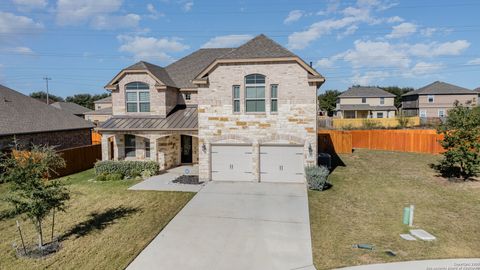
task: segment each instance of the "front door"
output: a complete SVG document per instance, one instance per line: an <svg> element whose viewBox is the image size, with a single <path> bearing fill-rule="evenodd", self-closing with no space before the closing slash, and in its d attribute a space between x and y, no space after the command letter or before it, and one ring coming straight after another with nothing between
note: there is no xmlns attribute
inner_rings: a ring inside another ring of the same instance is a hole
<svg viewBox="0 0 480 270"><path fill-rule="evenodd" d="M181 163L192 163L192 137L190 136L185 135L181 135Z"/></svg>

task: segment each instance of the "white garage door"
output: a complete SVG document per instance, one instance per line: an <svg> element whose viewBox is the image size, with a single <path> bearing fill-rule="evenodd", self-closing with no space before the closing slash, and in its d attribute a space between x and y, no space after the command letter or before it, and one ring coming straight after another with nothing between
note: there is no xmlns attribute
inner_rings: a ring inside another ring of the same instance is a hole
<svg viewBox="0 0 480 270"><path fill-rule="evenodd" d="M238 145L212 145L211 155L212 159L212 180L227 181L253 181L252 166L252 146Z"/></svg>
<svg viewBox="0 0 480 270"><path fill-rule="evenodd" d="M304 182L304 167L303 146L260 146L260 176L262 182Z"/></svg>

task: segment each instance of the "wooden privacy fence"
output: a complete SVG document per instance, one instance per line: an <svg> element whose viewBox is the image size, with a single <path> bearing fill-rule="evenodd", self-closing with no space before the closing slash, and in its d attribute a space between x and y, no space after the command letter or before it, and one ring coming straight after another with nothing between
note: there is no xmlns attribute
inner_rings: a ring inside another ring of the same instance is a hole
<svg viewBox="0 0 480 270"><path fill-rule="evenodd" d="M379 127L392 128L399 126L399 118L360 118L348 119L332 118L332 124L333 128L339 129L344 128L360 128L365 126L369 124L374 125ZM406 126L411 127L420 125L420 117L405 117L404 119L408 122Z"/></svg>
<svg viewBox="0 0 480 270"><path fill-rule="evenodd" d="M319 139L319 152L330 152L328 148L332 148L337 153L351 153L353 148L360 148L378 150L409 152L426 153L435 154L442 153L444 150L438 141L443 140L443 136L436 133L436 130L358 130L346 131L320 130L318 135ZM330 140L324 139L326 136ZM329 145L321 145L325 143Z"/></svg>
<svg viewBox="0 0 480 270"><path fill-rule="evenodd" d="M59 175L57 177L65 176L92 168L97 160L101 160L101 147L100 143L95 145L90 145L73 148L58 151L58 152L66 162L66 167L58 170Z"/></svg>

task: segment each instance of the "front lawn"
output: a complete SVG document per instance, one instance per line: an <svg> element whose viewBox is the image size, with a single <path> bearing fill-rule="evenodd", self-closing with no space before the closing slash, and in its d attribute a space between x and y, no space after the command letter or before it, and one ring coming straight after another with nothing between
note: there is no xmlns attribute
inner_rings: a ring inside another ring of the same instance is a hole
<svg viewBox="0 0 480 270"><path fill-rule="evenodd" d="M340 156L346 166L336 168L329 178L334 187L324 192L309 191L309 201L314 261L317 269L329 269L337 267L376 263L422 259L480 257L480 182L460 183L450 183L439 177L428 166L437 160L438 156L419 154L361 150L357 150L352 154ZM435 242L407 241L400 238L398 234L408 232L408 226L402 224L402 208L410 204L415 204L414 226L434 234L437 238ZM358 243L375 244L375 250L371 251L351 248ZM397 253L396 257L387 256L384 251L390 249Z"/></svg>
<svg viewBox="0 0 480 270"><path fill-rule="evenodd" d="M56 218L55 235L60 237L62 247L60 251L43 259L17 259L11 243L15 242L20 245L20 239L15 226L15 218L0 218L0 269L38 269L43 268L66 269L124 269L128 264L162 229L189 200L193 197L194 193L172 192L138 191L128 191L127 188L137 182L130 180L111 182L92 182L93 170L89 170L68 177L68 184L72 197L68 204L67 212L58 214ZM36 243L35 232L29 220L21 221L26 241L30 244ZM50 219L44 226L46 241L50 241ZM3 183L0 187L0 196L6 193L7 185ZM5 202L0 201L0 211L10 207Z"/></svg>

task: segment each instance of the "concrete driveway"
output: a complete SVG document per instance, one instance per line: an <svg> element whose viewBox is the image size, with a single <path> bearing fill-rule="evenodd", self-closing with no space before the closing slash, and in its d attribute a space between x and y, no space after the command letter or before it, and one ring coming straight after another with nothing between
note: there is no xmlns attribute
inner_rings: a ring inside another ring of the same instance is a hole
<svg viewBox="0 0 480 270"><path fill-rule="evenodd" d="M218 269L313 269L307 192L304 184L249 183L239 182L209 182L139 255L126 269L207 269L211 270Z"/></svg>

